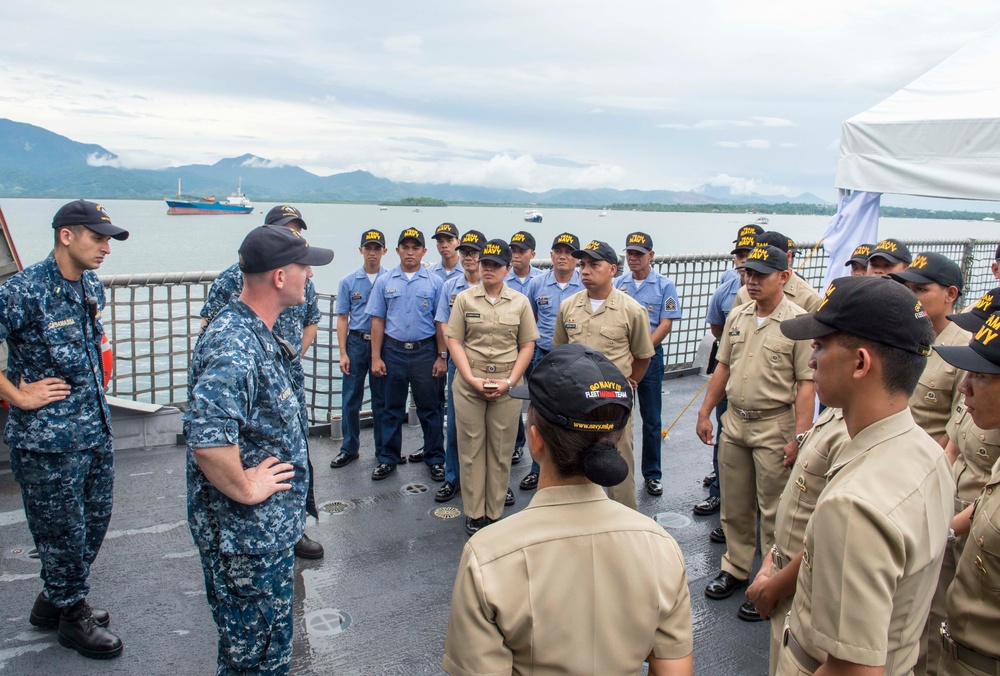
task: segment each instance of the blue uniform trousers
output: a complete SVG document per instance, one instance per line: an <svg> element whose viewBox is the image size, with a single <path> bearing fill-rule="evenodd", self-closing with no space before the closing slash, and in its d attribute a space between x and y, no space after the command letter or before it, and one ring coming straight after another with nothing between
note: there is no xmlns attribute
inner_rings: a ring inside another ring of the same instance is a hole
<svg viewBox="0 0 1000 676"><path fill-rule="evenodd" d="M642 379L637 385L636 391L642 422L642 444L641 467L642 475L645 480L661 480L662 406L662 393L664 366L664 354L662 345L656 347L655 352Z"/></svg>
<svg viewBox="0 0 1000 676"><path fill-rule="evenodd" d="M428 465L444 463L444 451L441 401L439 397L440 380L432 376L433 365L437 357L436 343L432 339L410 351L396 345L387 338L383 344L382 356L387 372L384 385L385 409L382 418L382 435L383 445L377 449L377 459L379 463L398 464L401 458L402 440L402 426L407 413L407 396L411 386L424 440L424 462Z"/></svg>
<svg viewBox="0 0 1000 676"><path fill-rule="evenodd" d="M537 343L529 366L529 370L532 371L546 354L548 354L548 351L538 347ZM540 471L540 466L533 459L530 472L537 475Z"/></svg>
<svg viewBox="0 0 1000 676"><path fill-rule="evenodd" d="M350 333L347 338L347 354L350 361L350 374L343 376L342 411L341 427L343 440L340 451L348 455L358 455L360 443L360 414L365 392L365 380L367 375L370 390L374 424L373 429L376 450L382 447L382 430L380 422L384 408L384 386L385 378L374 376L371 372L371 342Z"/></svg>
<svg viewBox="0 0 1000 676"><path fill-rule="evenodd" d="M42 564L41 576L45 594L54 606L68 607L85 598L89 591L88 575L106 534L112 510L114 462L113 440L109 437L104 445L81 451L48 453L11 449L10 460L13 477L20 486L28 525Z"/></svg>
<svg viewBox="0 0 1000 676"><path fill-rule="evenodd" d="M294 547L275 552L257 555L243 554L225 554L212 550L200 550L208 602L219 634L216 676L230 676L238 674L288 674L292 657L293 639Z"/></svg>
<svg viewBox="0 0 1000 676"><path fill-rule="evenodd" d="M449 359L447 381L447 410L445 456L445 481L451 483L456 486L460 485L459 479L460 473L457 440L457 427L452 386L456 371L456 367L453 360Z"/></svg>

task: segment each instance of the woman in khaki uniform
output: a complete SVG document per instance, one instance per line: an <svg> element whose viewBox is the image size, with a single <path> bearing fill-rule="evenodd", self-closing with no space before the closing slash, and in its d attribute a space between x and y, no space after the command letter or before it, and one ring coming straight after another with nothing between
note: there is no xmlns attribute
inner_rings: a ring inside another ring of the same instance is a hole
<svg viewBox="0 0 1000 676"><path fill-rule="evenodd" d="M540 465L538 490L527 509L473 536L466 545L456 577L442 667L448 674L637 674L646 660L651 674L692 675L692 620L684 560L676 542L650 518L609 499L600 487L619 484L627 474L627 465L615 447L633 407L632 389L623 373L598 351L580 344L557 346L534 367L529 387L517 387L512 396L531 399L526 422L531 455Z"/></svg>
<svg viewBox="0 0 1000 676"><path fill-rule="evenodd" d="M530 305L526 297L508 288L504 282L510 270L511 254L509 246L504 240L494 239L485 244L479 258L481 283L462 292L456 297L445 333L449 350L456 367L453 391L457 427L461 492L466 519L466 531L471 534L501 518L505 501L514 501L509 489L510 468L521 403L509 396L510 388L519 381L530 363L538 333Z"/></svg>

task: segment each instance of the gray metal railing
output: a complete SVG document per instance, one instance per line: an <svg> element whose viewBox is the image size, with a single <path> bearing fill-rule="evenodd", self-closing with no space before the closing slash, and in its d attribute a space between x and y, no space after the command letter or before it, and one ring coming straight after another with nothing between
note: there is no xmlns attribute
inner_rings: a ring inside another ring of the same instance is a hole
<svg viewBox="0 0 1000 676"><path fill-rule="evenodd" d="M103 316L115 354L115 366L110 388L112 395L149 403L182 406L186 403L188 359L200 332L201 319L198 313L218 272L195 272L155 274L102 276L109 297ZM659 271L676 282L684 317L676 321L665 345L666 371L684 371L694 365L699 344L707 329L704 321L710 299L722 274L732 265L729 254L690 254L658 257L653 261ZM326 424L340 411L341 379L336 333L335 295L320 293L319 302L322 316L313 346L303 359L310 420L315 424ZM961 265L965 279L965 300L977 298L996 284L987 265L994 260L998 240L906 241L912 252L935 251L947 256ZM828 259L827 252L813 243L800 243L794 268L817 289L822 282Z"/></svg>

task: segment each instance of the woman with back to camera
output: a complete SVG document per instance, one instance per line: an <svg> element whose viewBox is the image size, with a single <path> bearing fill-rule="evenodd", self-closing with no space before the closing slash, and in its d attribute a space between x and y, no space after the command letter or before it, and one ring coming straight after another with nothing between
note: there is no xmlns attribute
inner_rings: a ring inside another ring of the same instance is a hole
<svg viewBox="0 0 1000 676"><path fill-rule="evenodd" d="M530 400L527 418L529 449L541 467L537 493L524 510L474 535L465 546L456 576L442 668L451 675L507 673L637 674L647 660L650 674L676 676L693 674L691 609L684 561L677 543L653 520L607 498L601 486L614 486L624 479L628 467L614 446L630 415L633 403L632 389L620 370L600 353L578 343L556 347L535 368L527 387L514 388L511 397Z"/></svg>
<svg viewBox="0 0 1000 676"><path fill-rule="evenodd" d="M504 281L510 271L511 251L505 240L495 239L487 242L479 255L480 284L464 290L456 297L445 333L457 375L452 384L457 434L461 491L467 531L470 535L501 518L505 504L513 504L514 498L509 486L511 462L522 402L509 397L509 390L523 375L531 359L538 333L530 305L526 297L506 286Z"/></svg>

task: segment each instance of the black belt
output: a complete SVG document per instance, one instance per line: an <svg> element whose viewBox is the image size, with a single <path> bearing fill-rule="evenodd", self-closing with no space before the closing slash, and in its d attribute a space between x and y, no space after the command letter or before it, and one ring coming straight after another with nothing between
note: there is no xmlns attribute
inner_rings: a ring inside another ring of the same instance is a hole
<svg viewBox="0 0 1000 676"><path fill-rule="evenodd" d="M940 629L941 642L944 650L955 660L978 670L989 674L1000 675L1000 659L988 656L960 644L951 637L947 627L947 623L943 622Z"/></svg>
<svg viewBox="0 0 1000 676"><path fill-rule="evenodd" d="M405 350L414 350L435 341L437 337L433 336L427 338L415 341L400 341L386 335L385 341L390 344Z"/></svg>
<svg viewBox="0 0 1000 676"><path fill-rule="evenodd" d="M349 330L349 334L360 338L366 341L371 341L371 332L366 332L359 330Z"/></svg>
<svg viewBox="0 0 1000 676"><path fill-rule="evenodd" d="M792 406L788 404L776 408L763 410L748 410L737 407L730 403L729 408L739 417L745 420L755 420L772 418L791 410Z"/></svg>
<svg viewBox="0 0 1000 676"><path fill-rule="evenodd" d="M805 670L814 673L823 663L808 654L802 646L796 639L788 627L786 626L783 633L783 644L786 645L793 656Z"/></svg>

